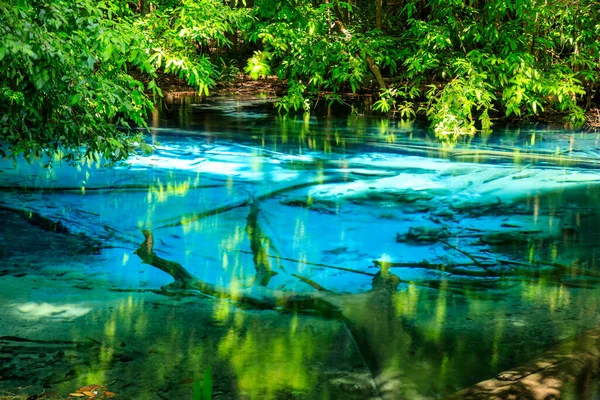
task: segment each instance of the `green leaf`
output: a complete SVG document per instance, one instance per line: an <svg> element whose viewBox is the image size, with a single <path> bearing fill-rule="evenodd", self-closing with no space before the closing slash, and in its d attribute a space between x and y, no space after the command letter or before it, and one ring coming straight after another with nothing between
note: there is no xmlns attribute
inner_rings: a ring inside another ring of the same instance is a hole
<svg viewBox="0 0 600 400"><path fill-rule="evenodd" d="M213 386L212 377L212 371L210 365L205 371L204 376L202 382L202 400L212 400L212 384Z"/></svg>
<svg viewBox="0 0 600 400"><path fill-rule="evenodd" d="M80 93L76 93L76 94L69 97L69 105L72 106L78 103L81 98L81 94Z"/></svg>
<svg viewBox="0 0 600 400"><path fill-rule="evenodd" d="M114 47L112 43L109 43L105 48L102 54L102 57L105 62L110 60L114 50Z"/></svg>
<svg viewBox="0 0 600 400"><path fill-rule="evenodd" d="M44 80L43 76L40 76L35 79L35 86L37 89L41 89L43 88L45 84L45 80Z"/></svg>
<svg viewBox="0 0 600 400"><path fill-rule="evenodd" d="M203 395L202 397L201 382L198 380L194 380L193 389L193 400L202 400Z"/></svg>

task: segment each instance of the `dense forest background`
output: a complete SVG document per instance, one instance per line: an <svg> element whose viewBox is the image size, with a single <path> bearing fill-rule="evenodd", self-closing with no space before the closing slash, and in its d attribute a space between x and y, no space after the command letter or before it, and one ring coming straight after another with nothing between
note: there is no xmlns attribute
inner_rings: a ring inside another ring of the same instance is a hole
<svg viewBox="0 0 600 400"><path fill-rule="evenodd" d="M400 118L413 119L419 112L427 115L436 134L466 134L489 130L496 118L524 118L551 112L559 113L566 123L576 126L585 123L585 112L597 103L600 84L600 3L596 0L282 0L142 0L138 1L46 0L0 0L0 131L6 145L0 148L0 156L57 156L71 162L81 155L73 149L86 148L85 156L120 160L140 147L144 140L127 129L130 123L144 127L147 112L152 109L153 97L162 95L158 78L167 74L178 76L206 96L219 83L237 80L241 72L256 80L275 75L288 89L275 105L283 112L309 111L316 98L342 102L344 93L375 93L373 108L376 112L395 112Z"/></svg>

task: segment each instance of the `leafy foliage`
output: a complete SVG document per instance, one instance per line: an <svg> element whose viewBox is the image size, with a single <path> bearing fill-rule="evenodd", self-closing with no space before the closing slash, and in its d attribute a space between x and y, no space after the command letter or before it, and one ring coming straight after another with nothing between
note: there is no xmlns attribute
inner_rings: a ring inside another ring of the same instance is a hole
<svg viewBox="0 0 600 400"><path fill-rule="evenodd" d="M567 113L566 119L573 124L584 123L582 103L589 102L597 87L600 66L589 61L598 57L600 48L597 38L600 32L597 22L600 11L593 1L568 2L556 1L541 3L531 0L496 0L488 2L428 1L426 5L417 1L409 1L398 13L399 18L405 17L407 30L399 35L417 38L404 60L405 78L413 80L446 82L440 90L431 90L424 92L428 101L427 112L437 133L472 133L477 127L484 130L490 127L490 113L496 109L505 116L528 117L550 109ZM432 11L425 15L426 6Z"/></svg>
<svg viewBox="0 0 600 400"><path fill-rule="evenodd" d="M316 96L323 92L337 94L343 90L357 91L367 83L369 72L365 60L368 55L378 61L387 60L388 65L396 67L393 54L393 40L386 38L377 41L377 35L369 35L345 26L341 20L341 12L353 13L354 8L347 2L326 2L316 5L308 1L283 2L271 0L256 0L252 15L252 21L249 38L252 42L261 45L269 53L272 64L269 68L273 70L281 80L288 80L289 94L279 101L279 108L285 110L305 110L310 107L310 102L304 95ZM265 65L268 60L262 60L261 65ZM256 69L258 64L251 60Z"/></svg>
<svg viewBox="0 0 600 400"><path fill-rule="evenodd" d="M205 370L202 382L196 380L194 381L193 392L193 400L212 400L212 388L213 384L212 379L212 370L210 366Z"/></svg>
<svg viewBox="0 0 600 400"><path fill-rule="evenodd" d="M201 94L209 95L209 89L215 85L215 79L223 74L210 53L231 45L230 35L240 28L247 16L246 10L242 8L232 8L217 0L182 0L178 1L156 1L156 9L137 21L135 26L149 38L149 47L150 61L155 68L168 74L176 75L198 89ZM227 69L227 64L221 60L221 64Z"/></svg>
<svg viewBox="0 0 600 400"><path fill-rule="evenodd" d="M414 119L416 116L415 105L416 107L415 101L420 94L419 89L413 86L411 87L404 85L402 86L383 90L380 94L380 98L373 105L373 110L387 113L391 111L398 112L403 119ZM404 100L402 103L399 103L400 98Z"/></svg>
<svg viewBox="0 0 600 400"><path fill-rule="evenodd" d="M21 153L27 157L58 156L69 162L79 158L79 151L68 151L85 147L87 156L95 157L98 153L112 161L124 158L141 144L140 137L118 129L117 126L129 127L129 121L141 126L145 124L146 112L152 105L144 93L144 85L126 73L132 64L147 72L151 71L140 36L129 21L130 16L127 9L114 2L83 0L67 1L63 0L55 1L43 0L34 2L14 1L4 2L0 8L0 95L0 130L6 145L0 149L0 155L12 157Z"/></svg>
<svg viewBox="0 0 600 400"><path fill-rule="evenodd" d="M380 96L373 104L374 111L395 113L409 121L419 110L425 112L437 134L469 134L490 129L493 118L525 118L545 112L563 112L567 124L578 125L585 121L584 109L591 107L600 89L600 8L595 0L566 1L508 0L409 0L379 3L371 0L257 0L251 2L232 0L38 0L0 0L0 131L4 142L0 155L38 157L44 154L70 162L84 155L118 161L144 145L141 137L130 130L130 124L145 127L146 113L152 106L147 94L162 95L155 79L159 73L177 75L205 95L220 81L232 81L242 69L253 79L261 79L274 74L288 85L288 92L276 105L281 112L310 111L312 99L320 95L334 102L347 92L378 91Z"/></svg>
<svg viewBox="0 0 600 400"><path fill-rule="evenodd" d="M369 58L386 76L391 88L381 85L380 97L374 104L374 110L384 112L400 112L401 118L413 118L420 99L436 133L470 133L491 128L492 117L527 117L551 110L566 113L566 120L573 124L584 123L583 107L588 106L599 88L600 24L596 23L600 15L600 9L593 0L566 2L557 0L541 3L534 0L452 1L430 0L410 0L392 3L388 8L382 29L374 29L375 2L361 1L346 2L333 0L320 2L259 0L255 2L249 38L260 45L272 55L269 67L282 79L287 79L290 90L278 106L285 111L308 108L302 96L314 96L324 92L336 95L345 90L355 92L376 82L369 76L376 73L369 64ZM412 87L410 99L399 87L408 86Z"/></svg>
<svg viewBox="0 0 600 400"><path fill-rule="evenodd" d="M268 62L271 58L271 54L267 51L255 51L254 56L249 59L246 67L245 72L253 79L265 78L270 74L271 70Z"/></svg>

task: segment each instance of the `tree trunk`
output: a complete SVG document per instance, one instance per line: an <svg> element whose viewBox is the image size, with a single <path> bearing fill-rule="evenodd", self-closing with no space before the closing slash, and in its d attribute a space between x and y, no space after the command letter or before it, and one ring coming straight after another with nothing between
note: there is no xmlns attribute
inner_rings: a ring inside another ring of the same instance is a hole
<svg viewBox="0 0 600 400"><path fill-rule="evenodd" d="M366 59L367 65L369 69L377 81L381 89L386 89L387 87L385 82L379 69L373 59L367 54L366 55Z"/></svg>
<svg viewBox="0 0 600 400"><path fill-rule="evenodd" d="M149 2L146 0L139 0L138 4L139 10L139 11L143 17L144 16L148 13L149 9Z"/></svg>
<svg viewBox="0 0 600 400"><path fill-rule="evenodd" d="M378 30L382 30L382 16L383 0L376 0L376 29Z"/></svg>
<svg viewBox="0 0 600 400"><path fill-rule="evenodd" d="M370 71L373 75L377 81L381 89L386 89L387 87L380 71L378 67L372 58L368 53L365 53L365 57L367 65ZM352 35L346 27L343 22L340 15L338 18L340 18L336 21L336 25L340 31L346 38L346 40L350 40L352 37Z"/></svg>

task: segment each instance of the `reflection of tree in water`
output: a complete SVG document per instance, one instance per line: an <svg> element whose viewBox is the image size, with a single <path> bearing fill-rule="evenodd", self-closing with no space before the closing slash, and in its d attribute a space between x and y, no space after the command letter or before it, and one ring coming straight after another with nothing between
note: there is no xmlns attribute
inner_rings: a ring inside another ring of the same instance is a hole
<svg viewBox="0 0 600 400"><path fill-rule="evenodd" d="M503 297L509 296L508 292L502 295L494 291L494 286L475 281L459 283L443 280L436 286L430 283L438 292L422 291L423 295L434 299L433 308L428 310L433 317L426 330L415 328L410 314L423 305L415 300L416 286L412 285L408 292L398 292L397 288L401 281L388 267L407 267L399 264L379 264L380 270L373 278L371 290L366 293L348 295L333 293L316 282L298 275L292 275L315 288L317 292L295 293L267 288L268 278L273 275L268 258L279 259L279 256L270 256L267 248L272 244L258 224L258 204L254 201L248 203L251 207L247 220L246 231L250 240L256 274L255 285L231 289L207 283L189 274L182 265L157 257L152 248L152 232L145 231L146 239L136 253L143 261L163 270L175 278L175 282L164 288L165 292L199 290L203 293L224 299L228 299L260 309L282 309L295 312L316 312L320 315L343 321L348 328L373 376L378 396L384 399L407 398L419 398L426 381L431 383L431 393L450 393L460 388L449 386L460 376L462 380L469 370L482 378L479 366L489 364L488 370L510 365L509 355L514 351L502 345L503 338L509 337L510 330L499 321L495 321L480 334L481 347L493 349L493 354L479 353L476 347L469 353L468 348L474 338L468 333L463 337L450 334L441 328L446 322L448 305L451 301L454 307L462 307L451 294L460 291L468 299ZM545 264L553 270L548 274L533 271L531 249L546 247L546 239L517 240L501 236L485 240L507 240L510 248L518 247L528 251L530 263L519 263L497 257L496 264L505 262L512 267L500 274L490 270L488 275L507 278L506 289L517 287L524 291L520 295L532 302L544 302L559 308L565 300L558 273L562 267L551 263ZM363 381L356 389L368 393L372 384ZM444 265L425 264L420 267L444 270ZM448 265L448 272L460 274L460 267ZM474 258L475 264L485 269L490 265ZM420 359L423 366L406 365ZM415 377L411 369L419 371L423 377ZM470 276L468 268L463 274ZM430 354L439 348L438 354Z"/></svg>

